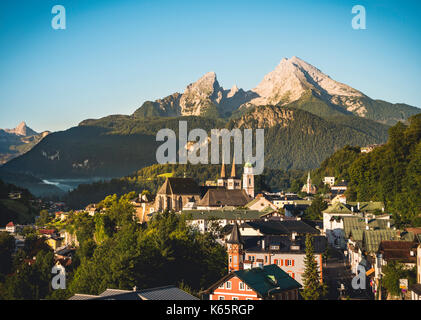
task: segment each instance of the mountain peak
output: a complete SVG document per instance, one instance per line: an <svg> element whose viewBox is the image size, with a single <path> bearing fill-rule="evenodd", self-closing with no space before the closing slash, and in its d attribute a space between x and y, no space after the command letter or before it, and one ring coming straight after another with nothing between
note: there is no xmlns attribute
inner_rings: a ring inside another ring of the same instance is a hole
<svg viewBox="0 0 421 320"><path fill-rule="evenodd" d="M18 124L16 128L12 129L5 129L6 132L17 135L22 136L30 136L39 134L27 126L25 121L22 121L22 122Z"/></svg>

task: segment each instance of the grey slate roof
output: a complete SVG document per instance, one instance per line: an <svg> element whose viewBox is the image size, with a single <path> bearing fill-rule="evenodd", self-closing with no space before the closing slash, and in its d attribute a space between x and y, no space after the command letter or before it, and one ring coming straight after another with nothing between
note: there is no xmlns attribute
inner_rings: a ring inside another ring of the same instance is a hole
<svg viewBox="0 0 421 320"><path fill-rule="evenodd" d="M93 295L77 294L68 299L71 300L170 300L168 301L177 300L199 300L198 298L193 296L186 292L174 286L166 286L164 287L159 287L155 288L132 291L128 290L110 289L106 289L104 292L97 296Z"/></svg>
<svg viewBox="0 0 421 320"><path fill-rule="evenodd" d="M287 220L279 221L271 220L267 221L261 220L257 220L253 221L247 222L240 226L240 228L246 228L250 227L254 229L259 230L262 234L269 235L289 235L295 232L299 234L307 234L307 233L315 235L320 234L320 231L311 226L305 222L301 220ZM225 231L230 232L232 227L226 226Z"/></svg>
<svg viewBox="0 0 421 320"><path fill-rule="evenodd" d="M177 178L169 177L159 189L157 193L158 194L173 195L171 194L182 195L196 195L200 194L199 185L191 178Z"/></svg>

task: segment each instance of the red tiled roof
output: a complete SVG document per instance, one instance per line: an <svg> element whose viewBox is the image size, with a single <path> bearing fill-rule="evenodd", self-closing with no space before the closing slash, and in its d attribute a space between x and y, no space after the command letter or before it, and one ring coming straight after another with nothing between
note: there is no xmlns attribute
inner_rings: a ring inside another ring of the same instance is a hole
<svg viewBox="0 0 421 320"><path fill-rule="evenodd" d="M414 246L414 242L410 241L395 241L391 240L389 241L383 241L380 243L379 250L383 255L383 258L387 261L396 260L407 263L415 263L416 259L415 255L411 257L411 251L415 250Z"/></svg>
<svg viewBox="0 0 421 320"><path fill-rule="evenodd" d="M53 229L40 229L39 232L43 234L51 234L55 233L55 230Z"/></svg>
<svg viewBox="0 0 421 320"><path fill-rule="evenodd" d="M10 222L5 226L8 227L13 227L14 225L14 223L12 221Z"/></svg>

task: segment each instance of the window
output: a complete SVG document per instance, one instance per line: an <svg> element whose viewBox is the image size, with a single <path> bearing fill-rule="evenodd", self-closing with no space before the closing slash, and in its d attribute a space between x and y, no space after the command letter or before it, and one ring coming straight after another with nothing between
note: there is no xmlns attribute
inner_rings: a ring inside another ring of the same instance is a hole
<svg viewBox="0 0 421 320"><path fill-rule="evenodd" d="M223 283L217 288L221 289L224 289L224 283Z"/></svg>
<svg viewBox="0 0 421 320"><path fill-rule="evenodd" d="M232 263L232 257L233 256L229 255L229 263Z"/></svg>
<svg viewBox="0 0 421 320"><path fill-rule="evenodd" d="M292 260L288 259L286 261L286 265L288 266L292 266Z"/></svg>
<svg viewBox="0 0 421 320"><path fill-rule="evenodd" d="M219 295L218 300L225 300L225 297L224 296L220 296Z"/></svg>
<svg viewBox="0 0 421 320"><path fill-rule="evenodd" d="M237 297L233 297L232 300L239 300L239 298Z"/></svg>
<svg viewBox="0 0 421 320"><path fill-rule="evenodd" d="M242 282L240 282L239 285L239 290L245 290L245 284Z"/></svg>
<svg viewBox="0 0 421 320"><path fill-rule="evenodd" d="M267 263L268 259L266 255L265 258L265 263Z"/></svg>
<svg viewBox="0 0 421 320"><path fill-rule="evenodd" d="M252 290L247 284L246 286L246 290L248 291L252 291Z"/></svg>
<svg viewBox="0 0 421 320"><path fill-rule="evenodd" d="M239 262L236 260L238 260L236 255L234 256L233 257L233 263L236 264Z"/></svg>
<svg viewBox="0 0 421 320"><path fill-rule="evenodd" d="M226 289L231 289L231 281L227 281L226 284Z"/></svg>

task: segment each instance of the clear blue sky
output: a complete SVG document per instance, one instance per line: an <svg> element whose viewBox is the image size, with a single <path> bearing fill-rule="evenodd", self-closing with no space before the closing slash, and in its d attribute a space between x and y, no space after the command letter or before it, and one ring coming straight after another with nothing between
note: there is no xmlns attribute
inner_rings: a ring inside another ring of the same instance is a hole
<svg viewBox="0 0 421 320"><path fill-rule="evenodd" d="M215 71L221 85L228 89L235 83L246 90L255 87L269 71L273 70L283 57L297 56L316 66L334 79L350 85L371 97L394 102L402 102L421 107L420 81L421 69L421 1L363 0L312 1L290 0L263 1L214 1L70 0L0 0L0 128L12 128L24 119L34 130L65 130L88 118L97 118L111 114L131 114L146 100L154 100L179 91L208 71ZM64 5L67 15L67 30L53 30L51 26L51 8L56 4ZM355 30L351 28L352 7L358 4L364 5L367 11L367 30Z"/></svg>

